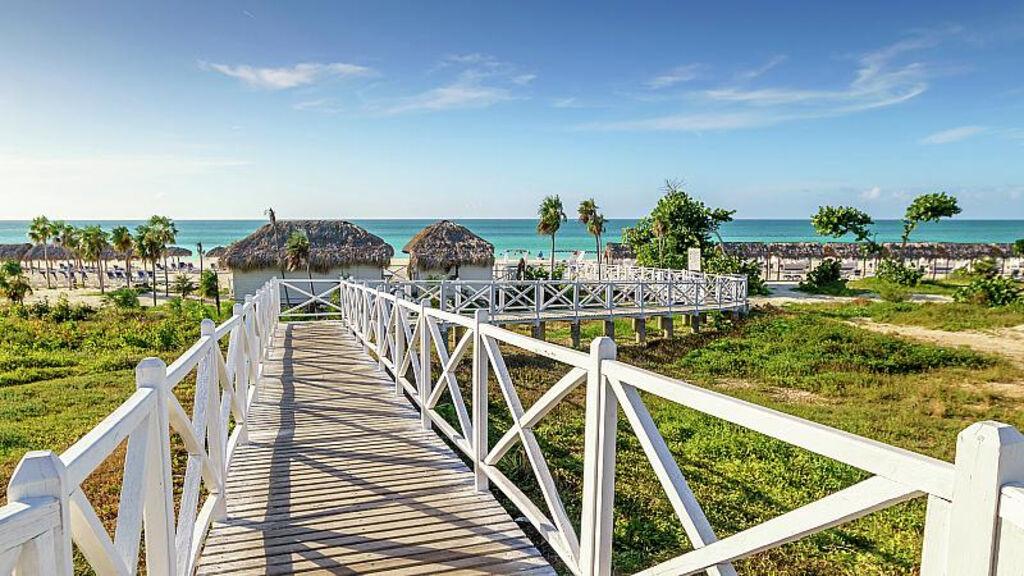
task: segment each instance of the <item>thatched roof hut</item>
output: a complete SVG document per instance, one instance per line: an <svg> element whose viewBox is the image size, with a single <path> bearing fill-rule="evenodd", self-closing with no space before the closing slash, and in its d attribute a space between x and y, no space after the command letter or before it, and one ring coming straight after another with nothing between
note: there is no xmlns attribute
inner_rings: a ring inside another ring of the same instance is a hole
<svg viewBox="0 0 1024 576"><path fill-rule="evenodd" d="M20 261L23 257L32 247L32 245L28 243L16 243L12 244L0 244L0 261Z"/></svg>
<svg viewBox="0 0 1024 576"><path fill-rule="evenodd" d="M464 226L448 220L442 220L426 227L414 236L401 251L410 255L410 267L420 269L445 270L462 266L476 266L490 268L494 265L494 248L492 244L477 235Z"/></svg>
<svg viewBox="0 0 1024 576"><path fill-rule="evenodd" d="M722 247L727 253L747 260L756 259L761 259L767 256L768 253L766 244L759 242L724 242Z"/></svg>
<svg viewBox="0 0 1024 576"><path fill-rule="evenodd" d="M166 250L166 255L170 257L174 257L178 258L185 257L189 257L192 255L192 251L188 249L182 247L176 246L169 246Z"/></svg>
<svg viewBox="0 0 1024 576"><path fill-rule="evenodd" d="M288 236L295 230L305 231L310 243L310 265L313 270L325 272L333 268L367 265L381 268L389 265L394 249L377 236L354 224L339 220L278 220L272 224L266 224L245 238L226 248L220 259L221 263L236 271L244 271L279 268L286 257L285 247Z"/></svg>
<svg viewBox="0 0 1024 576"><path fill-rule="evenodd" d="M26 261L37 260L44 260L44 251L50 260L64 260L71 259L75 257L62 247L58 245L51 244L47 245L37 244L23 254L22 259Z"/></svg>
<svg viewBox="0 0 1024 576"><path fill-rule="evenodd" d="M206 257L220 258L223 254L225 252L226 248L222 246L217 246L210 249L205 252Z"/></svg>
<svg viewBox="0 0 1024 576"><path fill-rule="evenodd" d="M623 243L607 242L605 247L604 256L607 261L625 260L634 259L635 255L629 246Z"/></svg>

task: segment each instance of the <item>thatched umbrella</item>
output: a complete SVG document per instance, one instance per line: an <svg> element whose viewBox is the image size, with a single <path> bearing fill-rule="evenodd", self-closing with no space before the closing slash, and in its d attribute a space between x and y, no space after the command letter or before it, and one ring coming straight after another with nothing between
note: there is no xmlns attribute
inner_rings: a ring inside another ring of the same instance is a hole
<svg viewBox="0 0 1024 576"><path fill-rule="evenodd" d="M174 246L169 246L166 250L166 255L169 257L181 258L184 257L189 257L192 255L192 251L188 249L182 247Z"/></svg>
<svg viewBox="0 0 1024 576"><path fill-rule="evenodd" d="M340 268L357 265L369 265L383 268L388 265L395 250L380 238L357 225L342 220L278 220L273 224L266 224L247 237L227 247L221 257L221 262L233 270L244 271L263 269L279 269L284 261L286 241L292 231L299 230L305 232L310 242L310 266L314 271L325 272L333 268Z"/></svg>
<svg viewBox="0 0 1024 576"><path fill-rule="evenodd" d="M225 252L226 248L222 246L217 246L205 252L207 257L216 258L220 258L223 254Z"/></svg>
<svg viewBox="0 0 1024 576"><path fill-rule="evenodd" d="M28 243L14 243L12 244L0 244L0 262L13 261L21 261L26 253L32 248L32 245Z"/></svg>
<svg viewBox="0 0 1024 576"><path fill-rule="evenodd" d="M607 242L604 253L604 257L605 261L611 263L615 261L628 260L635 259L636 256L628 245L622 243L612 242Z"/></svg>
<svg viewBox="0 0 1024 576"><path fill-rule="evenodd" d="M494 263L494 249L493 245L463 226L448 220L442 220L426 227L414 236L401 251L410 255L409 270L449 270L453 268L458 276L459 267L465 265L492 268Z"/></svg>

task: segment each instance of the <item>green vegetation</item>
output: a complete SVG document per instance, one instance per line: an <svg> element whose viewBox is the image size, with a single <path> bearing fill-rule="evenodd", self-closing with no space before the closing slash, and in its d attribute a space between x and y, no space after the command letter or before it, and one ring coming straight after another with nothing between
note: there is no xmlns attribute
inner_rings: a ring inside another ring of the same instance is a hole
<svg viewBox="0 0 1024 576"><path fill-rule="evenodd" d="M1002 307L1019 304L1024 304L1024 287L1017 280L1000 276L994 260L990 258L986 258L975 263L972 277L967 285L961 287L954 292L953 297L957 302L967 302L989 307Z"/></svg>
<svg viewBox="0 0 1024 576"><path fill-rule="evenodd" d="M962 212L955 197L944 192L923 194L916 197L907 208L904 217L904 231L901 238L904 245L908 242L911 234L921 222L938 222L945 218L950 218Z"/></svg>
<svg viewBox="0 0 1024 576"><path fill-rule="evenodd" d="M32 293L32 289L30 283L23 273L20 263L13 261L8 261L0 264L0 295L13 304L18 305L22 304L26 296Z"/></svg>
<svg viewBox="0 0 1024 576"><path fill-rule="evenodd" d="M567 217L564 211L563 204L558 195L544 197L538 209L538 217L537 232L541 235L547 235L551 237L550 265L549 272L549 279L554 279L555 261L555 237L562 223L567 222Z"/></svg>
<svg viewBox="0 0 1024 576"><path fill-rule="evenodd" d="M889 335L873 333L844 323L842 319L804 307L784 310L770 309L735 324L722 317L710 329L669 340L653 339L645 346L632 345L627 321L619 321L619 360L766 406L946 460L952 460L956 434L973 421L990 418L1024 426L1018 395L1005 392L1000 383L1021 382L1024 374L1000 359L969 351L914 343ZM690 485L720 537L731 535L867 478L860 471L646 394L644 399ZM740 573L786 576L806 575L917 574L924 517L924 501L916 500L737 563ZM614 572L631 573L690 549L690 545L626 420L620 415L616 469ZM569 396L534 429L571 518L580 517L584 393L581 388ZM506 347L504 356L524 405L529 406L568 369L553 361ZM499 462L499 467L543 507L526 455L517 448ZM492 376L490 408L492 444L512 423ZM568 328L549 324L548 339L568 344ZM582 325L584 340L600 333L598 322ZM468 362L459 378L468 382Z"/></svg>
<svg viewBox="0 0 1024 576"><path fill-rule="evenodd" d="M601 277L601 263L602 259L601 238L605 231L606 217L599 212L599 208L593 198L581 201L578 210L578 221L585 226L590 234L595 237L595 254L599 280Z"/></svg>
<svg viewBox="0 0 1024 576"><path fill-rule="evenodd" d="M815 294L824 294L836 296L850 296L862 294L863 290L855 290L848 288L847 281L841 277L841 264L839 260L826 258L817 266L808 273L806 279L800 283L796 289L803 292Z"/></svg>
<svg viewBox="0 0 1024 576"><path fill-rule="evenodd" d="M1024 305L1020 304L998 308L991 308L969 303L900 303L880 302L864 300L842 303L806 305L788 305L789 310L839 319L868 318L877 322L902 325L910 325L949 331L979 330L1010 327L1024 324Z"/></svg>
<svg viewBox="0 0 1024 576"><path fill-rule="evenodd" d="M921 294L951 296L963 284L959 281L955 279L946 279L944 280L923 280L915 286L911 288L903 287L909 292ZM871 276L865 278L848 281L847 285L851 288L870 292L881 293L881 291L891 287L901 287L876 276Z"/></svg>

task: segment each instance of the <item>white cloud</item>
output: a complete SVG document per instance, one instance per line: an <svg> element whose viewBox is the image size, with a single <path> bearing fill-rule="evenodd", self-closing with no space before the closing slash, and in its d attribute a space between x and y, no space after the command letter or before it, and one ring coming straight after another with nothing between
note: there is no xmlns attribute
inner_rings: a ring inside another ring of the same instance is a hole
<svg viewBox="0 0 1024 576"><path fill-rule="evenodd" d="M557 108L576 108L580 106L576 97L564 97L555 99L551 104L552 107Z"/></svg>
<svg viewBox="0 0 1024 576"><path fill-rule="evenodd" d="M688 64L690 65L680 66L675 68L669 72L658 76L647 82L647 87L654 90L670 87L680 83L688 82L696 79L701 68L701 64Z"/></svg>
<svg viewBox="0 0 1024 576"><path fill-rule="evenodd" d="M398 99L396 103L386 108L386 114L393 114L471 108L484 108L503 102L520 99L524 97L519 91L537 78L536 74L524 72L514 64L503 62L489 55L476 53L461 55L450 55L443 58L431 73L453 68L457 73L455 78L440 86L426 90L416 95Z"/></svg>
<svg viewBox="0 0 1024 576"><path fill-rule="evenodd" d="M346 63L300 63L290 67L263 68L246 65L233 66L224 64L200 62L200 67L206 70L212 70L233 78L238 79L253 87L271 90L282 90L312 84L323 79L332 77L341 78L372 75L374 70L367 67Z"/></svg>
<svg viewBox="0 0 1024 576"><path fill-rule="evenodd" d="M772 86L751 88L724 86L686 94L687 110L682 114L615 122L591 124L588 128L630 130L672 130L681 131L730 130L761 127L799 120L844 116L864 111L892 106L912 100L926 91L930 81L937 73L932 67L917 61L905 61L907 55L935 46L949 30L937 32L920 32L909 38L856 57L851 79L847 84L837 87L806 87ZM782 62L782 57L776 57L760 67L745 73L753 79ZM662 81L652 81L651 87L672 85L667 74Z"/></svg>
<svg viewBox="0 0 1024 576"><path fill-rule="evenodd" d="M751 80L760 76L778 66L787 60L788 56L783 54L775 55L763 64L754 68L741 71L737 76L741 79L746 80Z"/></svg>
<svg viewBox="0 0 1024 576"><path fill-rule="evenodd" d="M920 144L933 145L947 144L960 141L985 132L988 129L982 126L970 125L949 129L934 133L920 140Z"/></svg>
<svg viewBox="0 0 1024 576"><path fill-rule="evenodd" d="M879 186L875 186L871 188L866 190L861 193L861 198L865 200L876 200L881 197L882 191Z"/></svg>

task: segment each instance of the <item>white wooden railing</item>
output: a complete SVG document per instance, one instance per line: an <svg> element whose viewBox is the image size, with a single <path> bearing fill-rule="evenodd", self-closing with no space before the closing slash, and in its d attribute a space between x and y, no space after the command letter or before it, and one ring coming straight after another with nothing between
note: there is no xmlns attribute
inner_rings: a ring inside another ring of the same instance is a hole
<svg viewBox="0 0 1024 576"><path fill-rule="evenodd" d="M1024 489L1013 484L1024 481L1024 436L1011 426L987 421L970 426L959 435L955 465L805 420L618 362L613 340L597 338L586 353L537 340L488 324L489 311L477 308L470 317L433 307L430 296L414 302L399 288L342 281L338 308L347 328L395 381L395 394L406 394L418 409L424 429L434 425L473 464L477 490L486 490L492 482L522 513L575 575L604 576L611 572L617 422L620 408L636 435L694 549L640 572L643 576L706 573L717 575L734 575L733 562L920 496L929 500L920 573L925 576L999 576L1024 574ZM763 523L720 539L707 519L645 405L644 395L654 395L871 473L869 479ZM578 386L586 386L582 509L579 532L575 529L532 429ZM558 361L567 367L566 373L531 406L523 405L501 347L518 349ZM544 502L538 505L497 466L516 442L522 444ZM488 390L491 370L513 419L512 427L492 446L488 441ZM446 391L455 410L454 422L447 421L436 409ZM444 334L451 327L464 332L449 353ZM456 369L462 362L471 362L470 381L459 383ZM437 357L441 374L432 374L432 357ZM468 408L462 393L471 391Z"/></svg>
<svg viewBox="0 0 1024 576"><path fill-rule="evenodd" d="M73 545L98 576L132 576L143 566L149 576L192 575L210 524L225 513L225 476L236 447L246 442L247 418L280 309L275 281L271 281L242 304L235 304L233 317L217 327L210 319L201 322L201 338L168 367L158 358L147 358L136 367L136 391L97 426L59 456L49 451L32 451L23 458L11 477L7 495L8 503L0 509L0 575L39 576L71 576ZM126 441L126 446L115 532L109 534L82 488L82 483ZM189 453L181 485L172 484L171 434L177 434ZM190 416L175 395L175 387L195 372L194 405ZM179 506L174 509L174 489L180 489Z"/></svg>

